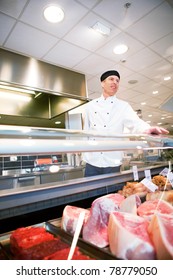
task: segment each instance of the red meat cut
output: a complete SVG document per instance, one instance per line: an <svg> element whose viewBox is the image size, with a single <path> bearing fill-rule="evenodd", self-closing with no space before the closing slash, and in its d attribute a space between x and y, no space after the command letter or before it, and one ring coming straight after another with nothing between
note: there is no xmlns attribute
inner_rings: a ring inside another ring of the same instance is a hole
<svg viewBox="0 0 173 280"><path fill-rule="evenodd" d="M152 216L155 212L158 212L166 214L172 214L173 216L173 208L171 204L163 200L155 199L157 200L152 200L146 201L140 205L137 209L137 212L139 216L148 217Z"/></svg>
<svg viewBox="0 0 173 280"><path fill-rule="evenodd" d="M10 236L10 246L11 250L14 255L19 254L24 250L29 248L42 242L52 240L54 239L54 236L46 231L45 228L41 227L22 227L24 228L19 228L13 231L11 235Z"/></svg>
<svg viewBox="0 0 173 280"><path fill-rule="evenodd" d="M87 219L90 212L89 210L82 208L74 206L67 205L64 209L63 212L61 222L61 228L65 231L73 235L75 231L77 224L77 223L80 213L84 211L85 213L84 223L85 223Z"/></svg>
<svg viewBox="0 0 173 280"><path fill-rule="evenodd" d="M65 248L68 248L69 246L69 245L65 243L59 238L54 238L53 240L45 241L33 246L26 249L22 249L18 251L19 252L14 255L14 259L19 260L41 260L45 258L47 256Z"/></svg>
<svg viewBox="0 0 173 280"><path fill-rule="evenodd" d="M111 213L109 218L108 229L109 244L111 252L119 259L134 260L151 260L155 259L155 250L152 244L147 231L148 227L149 221L143 218L133 214L124 212L120 212L116 211Z"/></svg>
<svg viewBox="0 0 173 280"><path fill-rule="evenodd" d="M121 195L117 193L113 193L115 194L109 194L96 199L92 203L89 216L86 222L83 226L82 236L84 240L93 244L101 248L108 246L109 242L108 241L108 236L107 229L109 217L110 213L117 210L118 211L120 207L121 202L125 199L124 196Z"/></svg>
<svg viewBox="0 0 173 280"><path fill-rule="evenodd" d="M69 254L70 248L66 248L61 250L60 250L44 258L44 260L67 260ZM72 260L92 260L92 258L90 258L90 257L86 255L81 252L80 251L78 247L76 247L73 255Z"/></svg>
<svg viewBox="0 0 173 280"><path fill-rule="evenodd" d="M149 234L154 245L156 250L157 259L162 260L169 260L173 259L173 216L168 214L162 214L158 212L154 215L153 215L149 226L148 229Z"/></svg>

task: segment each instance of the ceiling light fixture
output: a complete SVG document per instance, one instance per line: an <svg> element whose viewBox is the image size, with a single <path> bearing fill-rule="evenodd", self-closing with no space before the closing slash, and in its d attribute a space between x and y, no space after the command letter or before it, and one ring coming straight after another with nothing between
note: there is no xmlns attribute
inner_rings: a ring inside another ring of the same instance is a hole
<svg viewBox="0 0 173 280"><path fill-rule="evenodd" d="M154 95L158 93L158 90L156 90L152 92Z"/></svg>
<svg viewBox="0 0 173 280"><path fill-rule="evenodd" d="M111 29L103 24L99 22L97 22L92 26L92 30L93 29L103 35L107 35L106 36L110 35Z"/></svg>
<svg viewBox="0 0 173 280"><path fill-rule="evenodd" d="M61 22L64 18L64 13L62 9L60 7L56 6L49 6L45 8L44 11L44 16L47 21L53 23Z"/></svg>
<svg viewBox="0 0 173 280"><path fill-rule="evenodd" d="M117 54L125 54L123 53L127 52L128 48L127 45L123 44L119 44L121 45L117 45L113 50L114 53Z"/></svg>
<svg viewBox="0 0 173 280"><path fill-rule="evenodd" d="M167 81L171 79L171 77L170 76L166 76L165 78L164 76L164 81Z"/></svg>
<svg viewBox="0 0 173 280"><path fill-rule="evenodd" d="M11 91L23 93L26 93L35 95L35 91L21 88L16 87L3 84L5 85L2 85L1 83L0 88L1 89L10 90Z"/></svg>
<svg viewBox="0 0 173 280"><path fill-rule="evenodd" d="M13 93L0 91L0 97L4 99L15 100L26 102L29 102L31 100L31 96L27 96L18 94L17 93L15 94Z"/></svg>

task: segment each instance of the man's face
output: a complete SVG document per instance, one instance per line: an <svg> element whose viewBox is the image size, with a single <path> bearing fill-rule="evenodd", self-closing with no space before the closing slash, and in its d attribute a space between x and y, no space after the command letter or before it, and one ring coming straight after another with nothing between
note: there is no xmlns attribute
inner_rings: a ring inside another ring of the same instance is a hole
<svg viewBox="0 0 173 280"><path fill-rule="evenodd" d="M115 95L119 87L119 83L120 81L118 77L113 75L114 76L110 76L108 77L103 81L101 83L103 90L104 94L108 95L106 96L111 96Z"/></svg>

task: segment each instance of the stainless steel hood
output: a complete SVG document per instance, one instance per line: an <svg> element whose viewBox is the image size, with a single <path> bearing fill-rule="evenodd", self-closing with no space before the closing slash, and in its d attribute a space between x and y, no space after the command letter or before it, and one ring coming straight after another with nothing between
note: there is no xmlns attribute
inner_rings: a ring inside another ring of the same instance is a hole
<svg viewBox="0 0 173 280"><path fill-rule="evenodd" d="M0 96L0 117L1 115L0 124L47 127L57 127L54 121L61 121L62 124L58 127L63 128L64 126L65 113L87 102L85 77L83 74L59 67L28 57L8 51L0 49L0 84L10 85L22 89L31 89L36 93L31 95L31 101L22 105L18 102L11 99L5 99ZM3 92L4 96L7 93Z"/></svg>

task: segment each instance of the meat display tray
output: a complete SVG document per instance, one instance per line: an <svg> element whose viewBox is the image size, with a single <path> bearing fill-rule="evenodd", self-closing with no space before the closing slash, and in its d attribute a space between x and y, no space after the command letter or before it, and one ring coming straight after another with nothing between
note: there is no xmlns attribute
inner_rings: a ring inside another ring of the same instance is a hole
<svg viewBox="0 0 173 280"><path fill-rule="evenodd" d="M90 257L97 260L107 260L118 259L110 253L107 249L104 250L97 247L84 241L80 238L79 237L77 245L79 248L81 252ZM61 239L61 240L70 245L72 241L73 237L73 236L67 233L63 230L60 227L60 223L59 219L37 224L32 226L40 227L44 227L48 232L53 234L54 236L62 238ZM12 260L14 259L10 249L10 235L11 235L13 231L0 235L0 260Z"/></svg>

